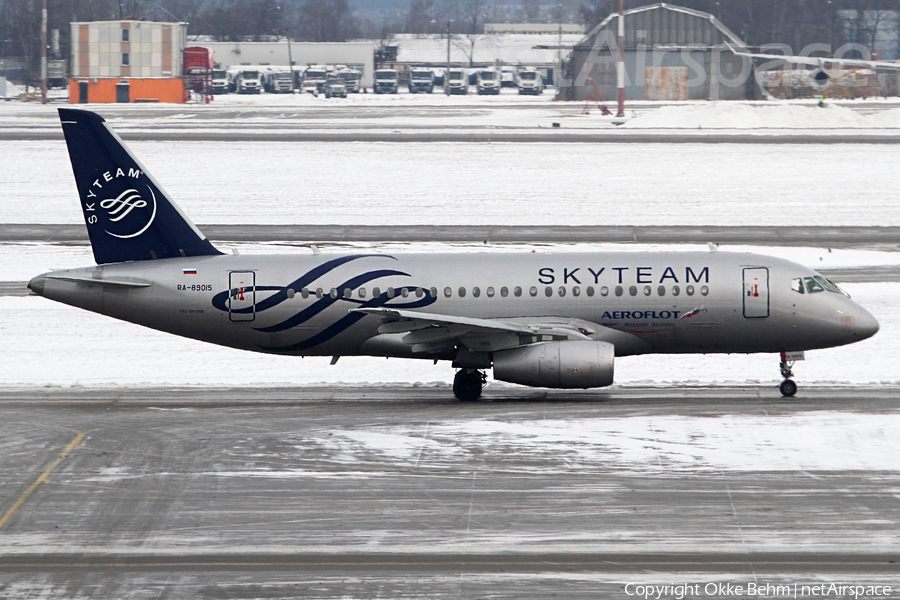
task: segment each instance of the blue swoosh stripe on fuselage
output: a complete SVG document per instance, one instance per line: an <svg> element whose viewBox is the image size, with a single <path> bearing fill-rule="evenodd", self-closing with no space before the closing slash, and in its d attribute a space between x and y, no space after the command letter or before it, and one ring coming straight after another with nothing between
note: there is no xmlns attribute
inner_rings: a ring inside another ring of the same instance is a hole
<svg viewBox="0 0 900 600"><path fill-rule="evenodd" d="M235 314L248 314L252 312L261 312L275 306L288 299L287 289L299 290L336 268L351 261L359 259L377 257L398 260L394 257L389 255L372 254L350 255L328 261L312 269L299 278L285 286L255 286L256 291L267 291L278 290L278 292L253 306L230 310ZM212 303L214 307L225 312L230 312L227 303L229 295L233 295L234 291L230 289L213 296Z"/></svg>
<svg viewBox="0 0 900 600"><path fill-rule="evenodd" d="M363 313L352 313L345 316L318 333L305 340L284 346L272 347L258 346L262 349L271 352L282 352L302 350L311 348L328 341L343 332L367 315ZM365 308L386 306L393 298L388 298L387 293L383 293L377 297L367 301L344 299L343 300L359 304ZM437 299L427 295L422 298L412 302L392 304L392 307L408 309L419 308L433 304ZM402 293L403 288L413 292L418 286L406 286L396 289Z"/></svg>
<svg viewBox="0 0 900 600"><path fill-rule="evenodd" d="M327 296L322 298L293 316L280 323L271 326L254 329L261 332L268 333L283 331L305 322L329 307L338 300L353 300L344 298L333 298ZM353 289L375 279L395 275L409 276L410 274L394 270L380 270L364 273L342 283L337 289L349 288Z"/></svg>

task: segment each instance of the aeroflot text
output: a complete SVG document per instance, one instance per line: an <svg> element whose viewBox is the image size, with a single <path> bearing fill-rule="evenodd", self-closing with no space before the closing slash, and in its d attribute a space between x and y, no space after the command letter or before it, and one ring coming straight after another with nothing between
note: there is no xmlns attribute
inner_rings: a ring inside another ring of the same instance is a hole
<svg viewBox="0 0 900 600"><path fill-rule="evenodd" d="M647 585L626 584L625 591L627 596L649 599L673 598L677 600L694 597L714 597L718 598L736 596L753 597L792 598L809 597L870 598L891 596L893 590L890 586L831 583L810 585L797 583L776 585L767 583L753 583L740 584L711 582L704 584Z"/></svg>

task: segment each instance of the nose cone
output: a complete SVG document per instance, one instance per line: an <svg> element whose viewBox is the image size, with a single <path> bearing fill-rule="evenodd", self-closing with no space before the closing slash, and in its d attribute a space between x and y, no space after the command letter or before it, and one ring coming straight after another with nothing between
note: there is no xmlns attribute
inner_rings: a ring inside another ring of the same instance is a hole
<svg viewBox="0 0 900 600"><path fill-rule="evenodd" d="M39 296L43 296L46 279L45 275L40 275L35 277L30 280L27 286L33 292Z"/></svg>
<svg viewBox="0 0 900 600"><path fill-rule="evenodd" d="M873 315L863 308L859 307L855 315L855 334L858 340L866 339L875 335L878 331L880 327L878 322Z"/></svg>

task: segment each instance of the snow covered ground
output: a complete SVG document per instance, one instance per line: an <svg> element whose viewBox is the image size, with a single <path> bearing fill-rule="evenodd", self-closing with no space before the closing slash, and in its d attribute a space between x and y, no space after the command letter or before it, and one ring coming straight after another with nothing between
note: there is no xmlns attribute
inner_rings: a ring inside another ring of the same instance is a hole
<svg viewBox="0 0 900 600"><path fill-rule="evenodd" d="M897 197L900 181L895 146L876 144L676 144L440 143L134 142L128 144L195 223L327 224L582 225L900 225ZM0 179L4 200L0 205L0 223L81 223L69 161L63 141L0 142Z"/></svg>

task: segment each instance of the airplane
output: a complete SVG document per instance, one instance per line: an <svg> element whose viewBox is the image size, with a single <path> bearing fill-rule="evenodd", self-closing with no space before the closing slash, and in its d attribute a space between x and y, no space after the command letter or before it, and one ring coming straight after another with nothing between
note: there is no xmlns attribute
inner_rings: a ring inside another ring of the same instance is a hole
<svg viewBox="0 0 900 600"><path fill-rule="evenodd" d="M760 70L764 71L785 64L800 64L815 67L810 76L811 83L816 89L823 90L831 84L832 76L826 69L826 65L832 65L839 70L845 67L860 68L875 70L889 70L893 71L900 70L900 63L888 61L821 57L781 54L753 53L739 50L726 41L725 44L732 53L745 58L756 59L765 59L769 61L760 66ZM814 50L828 50L829 46L822 44L823 48L814 47ZM772 49L781 49L780 45Z"/></svg>
<svg viewBox="0 0 900 600"><path fill-rule="evenodd" d="M652 252L417 254L363 252L350 254L268 255L225 254L211 244L100 116L89 111L61 108L59 112L96 266L48 272L33 278L27 286L39 296L176 335L249 351L286 355L338 357L360 355L450 361L456 370L452 393L462 401L479 399L489 368L497 380L535 387L574 389L599 388L613 384L615 358L643 354L772 353L780 355L781 395L791 397L798 391L791 368L806 350L844 345L872 337L880 327L874 316L816 271L791 261L756 254L719 251Z"/></svg>

